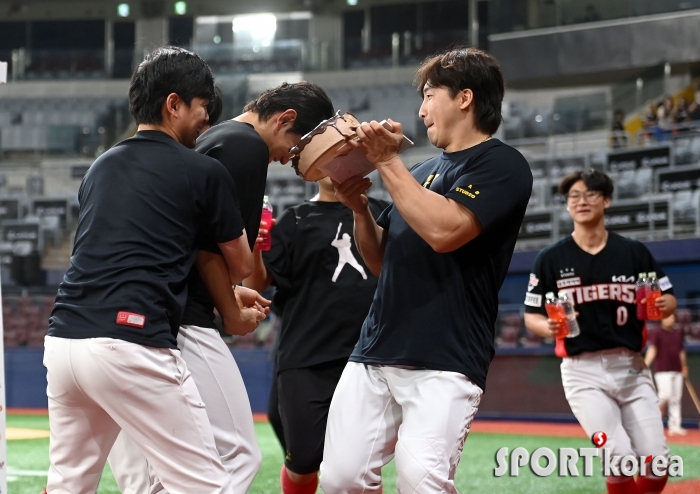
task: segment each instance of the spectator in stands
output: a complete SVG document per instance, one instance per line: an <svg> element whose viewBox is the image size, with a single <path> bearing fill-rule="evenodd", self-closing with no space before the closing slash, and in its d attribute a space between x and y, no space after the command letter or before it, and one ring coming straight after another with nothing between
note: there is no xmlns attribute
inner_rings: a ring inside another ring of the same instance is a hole
<svg viewBox="0 0 700 494"><path fill-rule="evenodd" d="M671 127L673 123L673 112L674 106L673 99L668 95L664 97L664 98L661 104L658 105L656 113L658 120L658 126L667 129Z"/></svg>
<svg viewBox="0 0 700 494"><path fill-rule="evenodd" d="M645 129L653 129L658 125L657 106L653 101L647 102L647 107L642 117L642 123Z"/></svg>
<svg viewBox="0 0 700 494"><path fill-rule="evenodd" d="M675 124L679 124L690 121L690 116L688 110L688 105L686 99L680 96L676 102L676 104L672 114L672 119Z"/></svg>
<svg viewBox="0 0 700 494"><path fill-rule="evenodd" d="M661 326L653 330L649 337L649 346L645 358L645 363L650 367L654 362L655 380L662 415L666 407L668 411L668 435L686 435L687 431L681 427L681 403L684 381L688 376L688 370L685 350L683 341L684 337L681 325L677 324L675 313L662 320Z"/></svg>
<svg viewBox="0 0 700 494"><path fill-rule="evenodd" d="M586 22L593 22L601 20L601 16L594 5L590 3L586 5L585 12L584 16L579 19L579 22L585 23Z"/></svg>
<svg viewBox="0 0 700 494"><path fill-rule="evenodd" d="M612 127L612 148L622 148L627 146L628 137L624 127L625 114L621 109L617 109L614 113L614 117Z"/></svg>
<svg viewBox="0 0 700 494"><path fill-rule="evenodd" d="M689 105L688 109L689 119L691 121L700 121L700 89L695 91L695 96L693 102Z"/></svg>

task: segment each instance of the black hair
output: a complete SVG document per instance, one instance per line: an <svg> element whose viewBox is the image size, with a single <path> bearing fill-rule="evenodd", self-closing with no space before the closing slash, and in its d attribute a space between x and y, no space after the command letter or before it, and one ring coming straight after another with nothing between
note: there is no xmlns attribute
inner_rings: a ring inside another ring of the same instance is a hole
<svg viewBox="0 0 700 494"><path fill-rule="evenodd" d="M416 74L414 81L421 98L426 85L446 88L449 92L451 98L455 98L458 93L465 89L471 89L474 95L475 115L475 126L482 132L492 135L496 132L502 121L501 107L505 89L503 76L498 62L493 56L479 49L462 47L450 50L428 58L422 63Z"/></svg>
<svg viewBox="0 0 700 494"><path fill-rule="evenodd" d="M586 186L588 190L597 191L601 193L606 198L611 198L614 188L613 182L608 175L601 171L591 169L583 171L575 171L565 176L561 181L559 185L559 193L565 197L573 185L577 182L582 180Z"/></svg>
<svg viewBox="0 0 700 494"><path fill-rule="evenodd" d="M191 52L178 47L167 46L156 49L142 61L132 75L129 91L129 111L139 124L157 124L162 122L162 106L169 94L175 93L189 106L193 98L197 97L207 100L213 99L215 93L212 73L202 58Z"/></svg>
<svg viewBox="0 0 700 494"><path fill-rule="evenodd" d="M208 125L213 126L216 124L221 116L223 109L223 97L221 89L219 85L215 84L214 89L214 97L210 99L209 104L207 108L209 118Z"/></svg>
<svg viewBox="0 0 700 494"><path fill-rule="evenodd" d="M323 89L317 85L309 82L300 82L296 83L284 83L280 86L266 91L245 106L243 112L256 112L259 119L264 122L270 119L274 114L291 109L297 111L297 116L290 131L303 136L315 128L320 122L333 116L335 112L331 101Z"/></svg>

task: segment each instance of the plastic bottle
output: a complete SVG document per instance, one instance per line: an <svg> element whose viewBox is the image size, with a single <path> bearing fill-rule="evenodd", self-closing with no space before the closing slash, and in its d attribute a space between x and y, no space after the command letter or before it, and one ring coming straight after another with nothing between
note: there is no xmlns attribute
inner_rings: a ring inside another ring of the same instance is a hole
<svg viewBox="0 0 700 494"><path fill-rule="evenodd" d="M568 330L568 334L564 335L568 338L572 338L578 336L580 333L580 328L576 318L576 314L573 302L568 297L567 293L561 290L558 294L560 303L567 322Z"/></svg>
<svg viewBox="0 0 700 494"><path fill-rule="evenodd" d="M558 338L562 338L568 335L568 327L565 313L562 305L560 299L555 296L553 292L548 292L545 296L546 301L545 306L546 311L549 318L559 323L560 325L560 329L559 333L555 335Z"/></svg>
<svg viewBox="0 0 700 494"><path fill-rule="evenodd" d="M262 242L255 244L255 250L266 251L270 250L271 246L271 238L270 231L272 223L273 215L273 208L269 200L268 196L264 196L261 219L261 222L265 222L267 227L268 233L264 235L261 235L262 239Z"/></svg>
<svg viewBox="0 0 700 494"><path fill-rule="evenodd" d="M647 273L639 273L639 277L636 283L635 288L636 312L638 320L647 320L647 310L646 301L643 303L642 301L646 298L647 282Z"/></svg>
<svg viewBox="0 0 700 494"><path fill-rule="evenodd" d="M658 320L662 319L662 312L656 305L656 300L661 297L661 292L658 279L657 281L656 272L650 272L647 279L646 288L646 295L647 317L650 320Z"/></svg>

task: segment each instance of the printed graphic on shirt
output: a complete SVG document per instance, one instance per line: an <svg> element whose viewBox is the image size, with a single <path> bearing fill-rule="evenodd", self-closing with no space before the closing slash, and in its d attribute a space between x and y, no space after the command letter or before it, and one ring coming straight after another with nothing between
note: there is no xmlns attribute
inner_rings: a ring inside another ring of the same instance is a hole
<svg viewBox="0 0 700 494"><path fill-rule="evenodd" d="M565 268L559 270L560 276L562 278L571 277L575 275L574 270L574 268Z"/></svg>
<svg viewBox="0 0 700 494"><path fill-rule="evenodd" d="M671 288L672 288L672 284L667 276L665 276L660 279L659 280L659 284L661 291L665 291Z"/></svg>
<svg viewBox="0 0 700 494"><path fill-rule="evenodd" d="M630 283L603 283L601 284L595 284L588 286L581 286L573 288L568 288L561 290L567 293L568 297L576 304L581 304L601 300L612 300L630 304L635 303L635 285Z"/></svg>
<svg viewBox="0 0 700 494"><path fill-rule="evenodd" d="M556 281L557 288L559 289L576 286L581 284L581 278L579 277L572 277L574 278L570 278L560 279Z"/></svg>
<svg viewBox="0 0 700 494"><path fill-rule="evenodd" d="M541 307L542 305L542 295L529 293L526 296L524 304L527 305L534 307Z"/></svg>
<svg viewBox="0 0 700 494"><path fill-rule="evenodd" d="M531 273L530 276L528 284L528 291L532 291L539 283L539 280L534 273Z"/></svg>
<svg viewBox="0 0 700 494"><path fill-rule="evenodd" d="M456 186L455 191L462 194L474 199L480 194L480 191L476 190L473 189L473 185L469 184L466 189L461 187L457 187Z"/></svg>
<svg viewBox="0 0 700 494"><path fill-rule="evenodd" d="M336 282L344 266L348 264L359 272L365 281L367 277L365 270L356 259L351 251L352 239L349 234L345 233L339 239L342 223L339 223L337 233L335 238L330 244L338 250L339 256L338 266L336 268L331 281Z"/></svg>

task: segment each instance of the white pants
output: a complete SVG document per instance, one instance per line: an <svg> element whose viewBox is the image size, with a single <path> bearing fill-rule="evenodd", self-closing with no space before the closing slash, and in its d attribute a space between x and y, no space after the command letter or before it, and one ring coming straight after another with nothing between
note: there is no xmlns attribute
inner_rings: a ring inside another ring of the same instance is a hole
<svg viewBox="0 0 700 494"><path fill-rule="evenodd" d="M607 435L606 448L610 448L612 456L667 456L669 451L666 445L661 416L651 374L640 354L624 349L612 349L596 352L589 352L577 356L564 358L561 367L562 380L566 397L574 414L589 437L600 430Z"/></svg>
<svg viewBox="0 0 700 494"><path fill-rule="evenodd" d="M381 468L395 457L397 476L397 492L401 494L420 493L458 493L453 481L465 441L483 391L462 374L444 371L408 369L390 366L376 366L349 362L343 372L331 402L328 419L320 481L324 494L378 493L381 488Z"/></svg>
<svg viewBox="0 0 700 494"><path fill-rule="evenodd" d="M214 434L215 444L224 467L232 481L233 492L242 494L247 491L260 467L262 456L257 442L249 399L239 370L230 351L215 329L192 326L181 326L178 337L178 346L201 395ZM111 451L109 461L117 482L123 494L143 494L171 491L155 478L149 479L146 459L123 433Z"/></svg>
<svg viewBox="0 0 700 494"><path fill-rule="evenodd" d="M50 434L50 464L47 487L50 494L95 494L109 452L120 430L124 430L137 444L170 493L232 494L230 479L217 454L212 431L199 393L178 350L147 347L111 338L69 339L46 336L44 362L47 369Z"/></svg>
<svg viewBox="0 0 700 494"><path fill-rule="evenodd" d="M671 430L681 428L681 403L684 382L682 373L669 371L667 372L658 372L654 375L658 393L659 403L661 407L667 406L668 420L668 428Z"/></svg>

